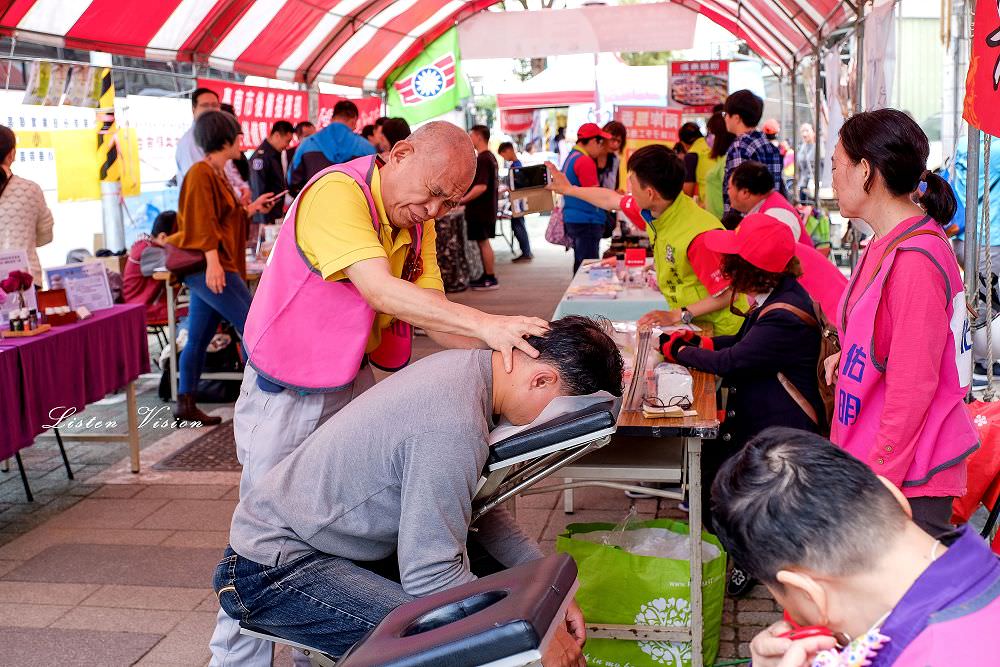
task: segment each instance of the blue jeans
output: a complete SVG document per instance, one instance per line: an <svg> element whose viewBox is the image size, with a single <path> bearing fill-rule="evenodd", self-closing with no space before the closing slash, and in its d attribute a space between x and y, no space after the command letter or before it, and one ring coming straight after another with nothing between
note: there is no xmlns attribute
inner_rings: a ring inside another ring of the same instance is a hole
<svg viewBox="0 0 1000 667"><path fill-rule="evenodd" d="M188 340L181 354L179 362L179 393L184 394L196 392L209 344L223 318L234 327L241 338L251 302L251 295L241 276L233 272L225 272L226 285L221 294L216 294L207 288L204 272L187 275L183 280L190 293L190 302L188 312Z"/></svg>
<svg viewBox="0 0 1000 667"><path fill-rule="evenodd" d="M320 552L312 552L283 565L269 567L241 557L228 547L215 573L213 584L223 610L230 616L246 624L335 656L341 656L395 608L413 599L403 591L401 585L345 559Z"/></svg>
<svg viewBox="0 0 1000 667"><path fill-rule="evenodd" d="M358 563L339 557L315 551L279 566L269 567L241 557L228 546L213 578L213 585L225 613L247 625L314 648L333 656L341 656L397 607L415 598L404 592L399 582L398 562L396 553L380 561ZM467 546L470 569L476 576L483 577L505 569L475 541L470 539Z"/></svg>
<svg viewBox="0 0 1000 667"><path fill-rule="evenodd" d="M522 254L529 257L532 256L528 234L526 228L524 217L511 217L511 226L512 232L519 245Z"/></svg>
<svg viewBox="0 0 1000 667"><path fill-rule="evenodd" d="M599 248L604 229L603 221L599 223L565 223L565 232L573 239L574 257L573 273L575 274L584 259L600 259L600 253Z"/></svg>

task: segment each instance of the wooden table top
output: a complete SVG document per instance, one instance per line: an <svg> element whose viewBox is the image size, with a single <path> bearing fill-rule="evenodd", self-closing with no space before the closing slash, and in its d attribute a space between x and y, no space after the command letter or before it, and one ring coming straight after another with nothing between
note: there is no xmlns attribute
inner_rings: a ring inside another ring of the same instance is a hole
<svg viewBox="0 0 1000 667"><path fill-rule="evenodd" d="M714 375L692 369L694 402L692 407L698 414L692 417L650 418L643 417L642 406L645 391L644 380L646 371L654 368L658 360L656 352L657 341L654 336L640 336L636 359L644 361L642 369L636 367L635 375L640 381L632 383L626 390L617 422L617 433L621 435L659 438L670 437L694 437L706 439L717 437L720 423L717 417L716 380ZM711 329L701 331L701 335L711 335Z"/></svg>
<svg viewBox="0 0 1000 667"><path fill-rule="evenodd" d="M174 275L169 271L157 271L152 274L152 278L159 281L168 281ZM258 281L262 274L260 273L248 273L244 275L244 281L249 282Z"/></svg>

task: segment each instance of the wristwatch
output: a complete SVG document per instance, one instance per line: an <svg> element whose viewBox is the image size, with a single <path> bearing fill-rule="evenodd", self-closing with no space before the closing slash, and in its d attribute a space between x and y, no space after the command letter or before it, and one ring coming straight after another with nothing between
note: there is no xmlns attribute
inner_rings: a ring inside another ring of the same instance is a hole
<svg viewBox="0 0 1000 667"><path fill-rule="evenodd" d="M687 325L691 324L694 316L686 307L682 307L680 320L683 324Z"/></svg>

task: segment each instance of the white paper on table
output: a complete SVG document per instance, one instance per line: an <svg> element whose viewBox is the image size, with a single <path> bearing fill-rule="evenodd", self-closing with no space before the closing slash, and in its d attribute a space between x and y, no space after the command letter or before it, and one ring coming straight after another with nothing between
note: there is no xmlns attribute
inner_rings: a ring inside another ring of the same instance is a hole
<svg viewBox="0 0 1000 667"><path fill-rule="evenodd" d="M622 399L603 390L592 394L580 396L561 396L554 399L548 404L534 421L526 425L514 425L504 419L490 434L489 442L491 446L518 433L548 422L563 415L577 412L595 404L607 402L614 402L610 410L613 415L617 415L620 409Z"/></svg>

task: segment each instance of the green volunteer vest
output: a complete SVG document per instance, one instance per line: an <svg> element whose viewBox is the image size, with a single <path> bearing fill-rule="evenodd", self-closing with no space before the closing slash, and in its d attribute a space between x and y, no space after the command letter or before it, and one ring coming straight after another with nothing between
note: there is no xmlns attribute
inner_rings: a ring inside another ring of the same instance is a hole
<svg viewBox="0 0 1000 667"><path fill-rule="evenodd" d="M724 211L724 203L722 190L725 170L725 158L717 158L715 163L706 175L706 187L704 200L705 209L715 217L721 219Z"/></svg>
<svg viewBox="0 0 1000 667"><path fill-rule="evenodd" d="M711 158L711 148L703 137L696 140L688 151L698 155L698 160L696 170L697 191L699 200L704 206L708 190L708 175L719 162L723 161L722 158Z"/></svg>
<svg viewBox="0 0 1000 667"><path fill-rule="evenodd" d="M653 245L654 259L659 287L672 309L686 307L711 295L698 278L688 259L688 248L696 236L707 231L723 228L719 220L700 207L689 197L681 193L669 208L665 211L647 227ZM697 318L695 323L711 323L715 335L732 335L737 333L742 323L742 319L730 312L727 307ZM747 308L745 298L741 296L737 300L737 306L745 312Z"/></svg>

